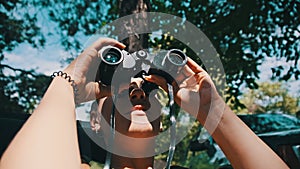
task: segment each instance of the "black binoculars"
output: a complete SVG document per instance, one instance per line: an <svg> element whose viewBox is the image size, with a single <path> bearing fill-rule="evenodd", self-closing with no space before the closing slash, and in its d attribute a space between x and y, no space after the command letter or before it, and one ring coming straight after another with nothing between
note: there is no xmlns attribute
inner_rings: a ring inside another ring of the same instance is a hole
<svg viewBox="0 0 300 169"><path fill-rule="evenodd" d="M131 54L126 51L113 46L104 46L98 53L101 60L98 70L96 80L100 81L103 84L107 85L111 85L113 76L116 76L113 78L122 81L121 79L132 77L137 77L141 75L141 73L144 75L148 75L155 74L161 76L166 79L168 83L171 83L176 75L187 62L187 57L181 50L177 49L173 49L161 52L157 54L151 54L145 50L140 50Z"/></svg>

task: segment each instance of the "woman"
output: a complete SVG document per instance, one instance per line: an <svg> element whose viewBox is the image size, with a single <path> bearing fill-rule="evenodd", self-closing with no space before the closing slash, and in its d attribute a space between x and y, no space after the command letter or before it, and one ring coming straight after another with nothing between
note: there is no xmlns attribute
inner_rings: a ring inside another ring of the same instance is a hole
<svg viewBox="0 0 300 169"><path fill-rule="evenodd" d="M102 98L110 95L110 89L103 86L89 78L91 73L95 72L98 64L97 53L102 47L109 45L115 46L122 49L124 45L112 39L104 38L98 40L88 48L63 71L75 82L69 82L69 77L63 75L54 77L40 104L13 140L2 157L0 165L0 169L33 169L42 167L51 169L55 168L70 169L80 168L80 158L76 131L75 110L74 93L76 97L76 102L82 102ZM286 164L261 140L230 110L216 90L215 86L207 73L198 65L189 58L183 73L179 76L177 80L180 84L174 86L175 101L185 110L195 116L200 123L209 131L214 139L222 149L234 168L244 168L267 169L265 168L279 169L288 168ZM167 91L167 86L165 80L161 77L153 75L144 78L148 81L155 83ZM194 109L195 98L200 106Z"/></svg>

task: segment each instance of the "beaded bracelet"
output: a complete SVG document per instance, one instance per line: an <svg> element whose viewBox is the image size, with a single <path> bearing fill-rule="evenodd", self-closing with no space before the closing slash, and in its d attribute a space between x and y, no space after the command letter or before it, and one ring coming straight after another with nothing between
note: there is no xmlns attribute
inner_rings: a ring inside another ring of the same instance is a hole
<svg viewBox="0 0 300 169"><path fill-rule="evenodd" d="M70 77L68 74L61 71L57 71L59 72L55 72L51 75L51 79L52 78L59 76L62 77L68 81L70 83L71 83L72 88L73 86L74 98L75 104L77 104L76 99L77 94L78 96L78 91L77 86L74 80L71 79L71 75Z"/></svg>

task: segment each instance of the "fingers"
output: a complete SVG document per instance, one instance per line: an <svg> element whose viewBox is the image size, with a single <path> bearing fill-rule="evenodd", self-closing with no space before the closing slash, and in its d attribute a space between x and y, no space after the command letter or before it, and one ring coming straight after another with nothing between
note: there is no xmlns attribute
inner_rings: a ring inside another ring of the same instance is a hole
<svg viewBox="0 0 300 169"><path fill-rule="evenodd" d="M144 79L150 82L154 83L162 88L166 91L168 90L167 83L166 79L158 75L147 75L149 76L144 76Z"/></svg>
<svg viewBox="0 0 300 169"><path fill-rule="evenodd" d="M195 75L196 74L201 73L206 71L194 61L190 58L188 57L187 63L186 64L182 69L178 76L176 77L176 81L180 83L187 79L188 78Z"/></svg>
<svg viewBox="0 0 300 169"><path fill-rule="evenodd" d="M204 71L205 70L194 61L190 58L188 56L187 66L188 64L188 66L195 74L200 73Z"/></svg>
<svg viewBox="0 0 300 169"><path fill-rule="evenodd" d="M121 43L118 41L114 39L108 38L102 38L98 39L96 42L95 41L91 47L97 50L98 52L102 47L110 45L110 46L114 46L118 48L123 49L126 47L123 43Z"/></svg>
<svg viewBox="0 0 300 169"><path fill-rule="evenodd" d="M100 125L100 115L98 111L98 105L96 101L94 102L93 103L91 107L90 114L90 123L91 129L97 133L99 131L101 126Z"/></svg>
<svg viewBox="0 0 300 169"><path fill-rule="evenodd" d="M102 47L110 45L115 46L121 49L125 48L125 45L121 43L114 39L108 38L100 38L95 42L88 48L83 51L64 71L71 75L77 85L80 91L81 97L79 100L81 102L92 100L97 98L101 98L105 96L110 95L110 88L106 88L100 85L99 83L95 82L95 78L97 75L97 71L99 66L100 60L99 58L98 60L98 52Z"/></svg>

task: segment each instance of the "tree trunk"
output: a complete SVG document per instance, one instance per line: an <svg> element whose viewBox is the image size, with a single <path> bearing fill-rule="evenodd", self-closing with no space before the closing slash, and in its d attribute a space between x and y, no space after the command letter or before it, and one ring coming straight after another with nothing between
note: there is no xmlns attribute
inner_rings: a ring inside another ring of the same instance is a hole
<svg viewBox="0 0 300 169"><path fill-rule="evenodd" d="M125 39L121 41L127 46L126 50L131 53L142 49L148 48L148 34L136 34L137 30L143 30L147 28L148 22L147 17L147 13L142 14L144 15L138 15L143 17L132 17L128 22L124 23L124 25L122 32L128 34L129 36ZM133 14L144 12L149 12L150 10L150 5L149 0L120 0L119 3L119 11L120 17Z"/></svg>

